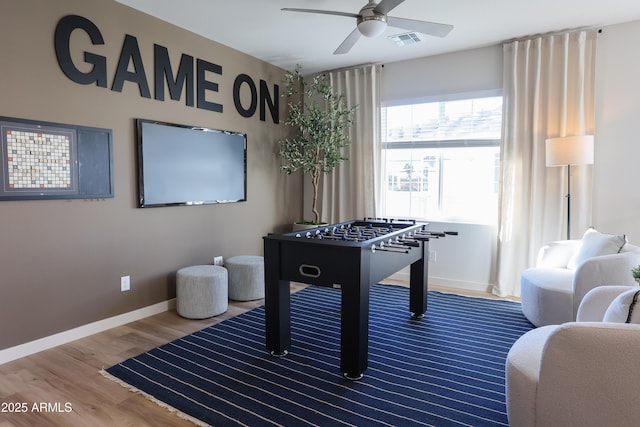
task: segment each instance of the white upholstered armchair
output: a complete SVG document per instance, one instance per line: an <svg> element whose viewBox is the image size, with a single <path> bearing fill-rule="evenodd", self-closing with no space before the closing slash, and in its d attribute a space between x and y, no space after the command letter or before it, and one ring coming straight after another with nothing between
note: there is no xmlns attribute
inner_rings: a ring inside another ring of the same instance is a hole
<svg viewBox="0 0 640 427"><path fill-rule="evenodd" d="M581 301L588 291L596 287L606 285L635 285L631 269L640 265L640 247L627 243L625 236L606 234L589 229L581 240L566 240L549 243L540 249L535 267L523 271L521 275L521 288L522 310L527 319L537 327L574 321Z"/></svg>
<svg viewBox="0 0 640 427"><path fill-rule="evenodd" d="M630 305L640 288L636 286L603 286L590 291L585 296L578 312L578 322L547 326L531 330L519 338L511 348L506 361L506 399L509 424L513 427L564 427L568 426L593 427L611 426L622 427L639 426L640 410L637 399L640 382L640 371L638 364L640 345L640 301L629 320L631 324L626 323Z"/></svg>

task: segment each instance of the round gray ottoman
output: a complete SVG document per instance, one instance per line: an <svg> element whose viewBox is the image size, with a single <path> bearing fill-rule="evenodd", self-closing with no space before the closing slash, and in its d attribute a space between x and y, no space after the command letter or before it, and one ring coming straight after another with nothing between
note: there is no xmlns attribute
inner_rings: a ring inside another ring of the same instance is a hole
<svg viewBox="0 0 640 427"><path fill-rule="evenodd" d="M228 258L225 262L225 267L228 271L229 289L229 298L238 301L249 301L264 298L265 294L264 273L264 261L262 256L241 255Z"/></svg>
<svg viewBox="0 0 640 427"><path fill-rule="evenodd" d="M177 311L180 316L192 319L203 319L221 314L227 311L228 305L228 272L224 267L211 265L198 265L183 268L177 271L176 278L176 289Z"/></svg>

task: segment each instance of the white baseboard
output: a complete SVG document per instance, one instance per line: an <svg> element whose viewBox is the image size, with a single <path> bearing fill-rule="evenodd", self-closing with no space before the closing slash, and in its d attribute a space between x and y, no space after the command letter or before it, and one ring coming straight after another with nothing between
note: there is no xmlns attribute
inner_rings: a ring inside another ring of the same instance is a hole
<svg viewBox="0 0 640 427"><path fill-rule="evenodd" d="M491 285L487 284L472 282L454 280L436 277L429 277L429 283L431 283L450 288L471 291L482 292L486 292L490 293ZM389 277L389 279L403 281L409 283L410 276L408 272L401 271Z"/></svg>
<svg viewBox="0 0 640 427"><path fill-rule="evenodd" d="M0 351L0 364L2 364L64 344L116 327L176 308L174 299L163 302L109 318L98 321L36 340Z"/></svg>

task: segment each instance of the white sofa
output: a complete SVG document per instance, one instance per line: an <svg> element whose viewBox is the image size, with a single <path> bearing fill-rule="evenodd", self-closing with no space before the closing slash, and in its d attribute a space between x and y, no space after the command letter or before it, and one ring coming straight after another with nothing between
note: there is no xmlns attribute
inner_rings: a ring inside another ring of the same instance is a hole
<svg viewBox="0 0 640 427"><path fill-rule="evenodd" d="M628 243L624 235L615 235L600 233L590 228L580 240L566 240L549 243L540 249L535 267L523 271L521 275L521 295L523 315L536 327L565 323L575 320L578 308L584 295L593 288L604 285L635 285L631 269L640 265L640 247Z"/></svg>
<svg viewBox="0 0 640 427"><path fill-rule="evenodd" d="M592 427L610 426L623 427L640 425L640 406L637 401L640 384L640 370L637 365L640 347L640 304L636 307L630 324L624 323L632 297L640 290L639 286L604 286L592 290L585 296L578 312L578 321L538 328L527 332L516 341L508 354L506 362L506 399L509 424L513 427L565 427L569 426Z"/></svg>

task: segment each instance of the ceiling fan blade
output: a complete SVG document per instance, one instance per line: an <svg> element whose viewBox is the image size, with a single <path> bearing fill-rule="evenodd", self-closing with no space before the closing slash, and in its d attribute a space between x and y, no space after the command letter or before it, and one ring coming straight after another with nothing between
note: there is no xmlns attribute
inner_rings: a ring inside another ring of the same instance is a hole
<svg viewBox="0 0 640 427"><path fill-rule="evenodd" d="M388 25L406 30L418 32L429 35L439 37L445 37L453 29L453 25L423 21L393 17L387 17L387 21Z"/></svg>
<svg viewBox="0 0 640 427"><path fill-rule="evenodd" d="M314 9L287 8L283 8L280 10L285 11L299 12L308 13L321 14L334 15L343 16L353 18L358 18L358 14L349 13L336 11L318 10Z"/></svg>
<svg viewBox="0 0 640 427"><path fill-rule="evenodd" d="M343 54L348 53L358 40L362 36L358 28L355 28L340 45L334 52L334 55Z"/></svg>
<svg viewBox="0 0 640 427"><path fill-rule="evenodd" d="M405 1L403 0L382 0L373 10L374 10L374 12L386 15L388 13L392 10L399 5Z"/></svg>

